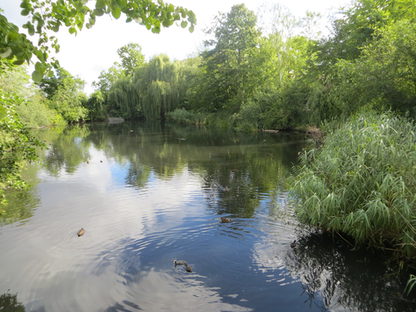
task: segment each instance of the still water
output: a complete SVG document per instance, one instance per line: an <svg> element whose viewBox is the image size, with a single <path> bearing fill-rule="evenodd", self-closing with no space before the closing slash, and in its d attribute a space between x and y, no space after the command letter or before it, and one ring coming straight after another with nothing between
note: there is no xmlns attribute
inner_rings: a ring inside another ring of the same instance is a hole
<svg viewBox="0 0 416 312"><path fill-rule="evenodd" d="M286 187L286 183L298 154L308 143L302 136L260 134L251 136L192 128L150 126L127 124L102 125L68 128L63 133L45 132L39 134L49 143L42 162L29 168L25 175L34 187L29 191L10 195L10 205L0 214L0 309L7 305L15 307L9 311L293 311L416 311L416 303L402 295L405 280L391 271L379 255L372 255L367 251L355 251L345 243L334 242L323 235L310 233L296 223ZM173 266L173 259L185 260L193 268L190 274L182 266ZM220 223L220 217L231 218L231 223ZM77 231L83 227L87 232L78 238Z"/></svg>

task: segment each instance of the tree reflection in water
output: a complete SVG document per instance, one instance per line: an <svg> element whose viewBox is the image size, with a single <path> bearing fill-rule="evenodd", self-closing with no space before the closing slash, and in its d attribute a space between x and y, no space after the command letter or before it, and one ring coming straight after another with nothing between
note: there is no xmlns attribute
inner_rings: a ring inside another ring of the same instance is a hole
<svg viewBox="0 0 416 312"><path fill-rule="evenodd" d="M345 241L335 240L328 234L314 233L302 237L291 244L291 249L288 253L285 260L287 268L295 275L300 278L311 298L318 292L322 295L325 306L332 311L349 311L372 312L376 311L397 312L414 311L416 300L402 296L408 274L397 276L397 271L389 265L387 257L379 252L364 250L355 250Z"/></svg>

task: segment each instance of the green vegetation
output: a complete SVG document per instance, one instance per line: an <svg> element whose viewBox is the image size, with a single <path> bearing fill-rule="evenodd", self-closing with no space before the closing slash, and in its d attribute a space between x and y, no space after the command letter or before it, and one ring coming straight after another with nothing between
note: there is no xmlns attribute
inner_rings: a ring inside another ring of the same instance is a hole
<svg viewBox="0 0 416 312"><path fill-rule="evenodd" d="M380 247L389 246L401 251L407 256L416 257L416 211L414 207L415 201L416 185L414 165L416 161L415 128L411 122L388 115L365 114L354 118L337 129L326 138L323 148L309 150L302 158L302 166L295 182L295 191L301 202L297 212L298 216L302 222L330 231L345 233L354 238L357 243Z"/></svg>
<svg viewBox="0 0 416 312"><path fill-rule="evenodd" d="M56 74L42 80L40 86L45 93L48 100L47 102L49 107L58 113L68 123L73 123L86 119L87 114L87 110L84 106L84 104L87 100L85 94L81 91L83 87L83 81L72 76L65 70L61 68L59 68Z"/></svg>
<svg viewBox="0 0 416 312"><path fill-rule="evenodd" d="M88 120L104 120L110 116L161 122L168 120L186 124L208 125L223 129L228 127L246 131L316 127L332 122L334 130L324 141L324 146L305 153L295 188L301 202L297 213L302 221L323 229L350 235L359 243L392 248L409 257L416 257L414 190L415 133L412 122L416 117L416 7L413 0L357 0L349 7L340 11L333 23L333 32L328 38L319 39L313 34L307 34L315 22L313 13L300 20L281 12L273 17L272 31L262 33L254 13L241 4L233 6L229 12L218 15L213 26L208 32L204 50L198 56L179 61L160 55L146 61L139 44L131 43L118 49L119 61L101 73L95 84L96 90L88 99L81 93L82 81L63 70L55 60L48 60L51 49L59 50L59 44L51 34L65 27L71 34L93 26L97 17L108 13L117 19L124 13L128 22L137 21L155 33L177 21L192 31L196 18L191 11L159 1L146 0L142 1L101 0L93 1L87 6L86 1L74 0L52 1L22 0L22 14L29 18L24 27L30 35L38 35L36 46L0 13L0 93L2 97L1 118L3 125L1 136L3 162L12 164L1 175L1 188L20 185L17 172L24 161L33 159L36 142L27 129ZM33 58L37 58L32 77L36 84L31 83L20 65ZM81 162L88 155L79 155L73 163ZM374 112L359 115L363 111Z"/></svg>
<svg viewBox="0 0 416 312"><path fill-rule="evenodd" d="M97 107L96 116L115 115L130 119L162 120L166 118L184 123L225 124L237 129L247 130L270 129L291 129L308 125L315 126L334 118L344 120L365 107L381 112L388 110L415 118L414 104L416 100L415 69L416 30L414 20L416 15L412 0L357 0L353 6L343 11L341 17L334 21L333 36L323 40L312 39L294 30L296 25L305 29L310 28L313 23L313 16L299 21L290 16L276 21L272 33L262 34L257 25L255 14L243 5L234 5L229 13L219 15L214 26L209 31L205 50L196 58L172 62L162 55L145 62L141 57L139 62L126 62L133 54L140 55L141 48L137 45L131 45L124 55L119 54L122 65L116 64L101 74L96 84L104 99L96 106L97 94L90 100L91 107ZM292 21L292 25L286 25L287 21Z"/></svg>
<svg viewBox="0 0 416 312"><path fill-rule="evenodd" d="M0 204L5 204L5 191L10 188L22 189L26 186L20 176L20 171L26 161L33 161L36 157L36 148L41 143L33 137L24 126L17 115L15 107L17 103L22 103L24 100L15 95L7 94L0 88L0 100L2 104L0 108Z"/></svg>

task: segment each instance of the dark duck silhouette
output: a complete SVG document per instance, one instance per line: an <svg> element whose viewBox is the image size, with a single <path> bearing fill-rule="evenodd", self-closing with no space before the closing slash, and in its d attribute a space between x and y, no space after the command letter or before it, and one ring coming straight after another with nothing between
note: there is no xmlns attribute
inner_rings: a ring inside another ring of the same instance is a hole
<svg viewBox="0 0 416 312"><path fill-rule="evenodd" d="M176 266L184 266L186 272L192 272L192 266L188 265L188 263L186 261L182 260L174 260L173 262L176 268Z"/></svg>

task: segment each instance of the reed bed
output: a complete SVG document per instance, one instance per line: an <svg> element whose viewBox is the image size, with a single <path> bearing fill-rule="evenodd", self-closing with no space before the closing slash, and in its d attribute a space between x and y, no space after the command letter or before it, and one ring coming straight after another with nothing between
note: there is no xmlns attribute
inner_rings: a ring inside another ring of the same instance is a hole
<svg viewBox="0 0 416 312"><path fill-rule="evenodd" d="M362 244L374 247L392 249L407 257L416 259L416 146L415 125L408 120L388 114L378 115L372 112L355 117L327 136L322 147L303 152L300 168L295 178L293 191L299 202L296 212L300 221L323 230L347 234L355 240L356 244Z"/></svg>

